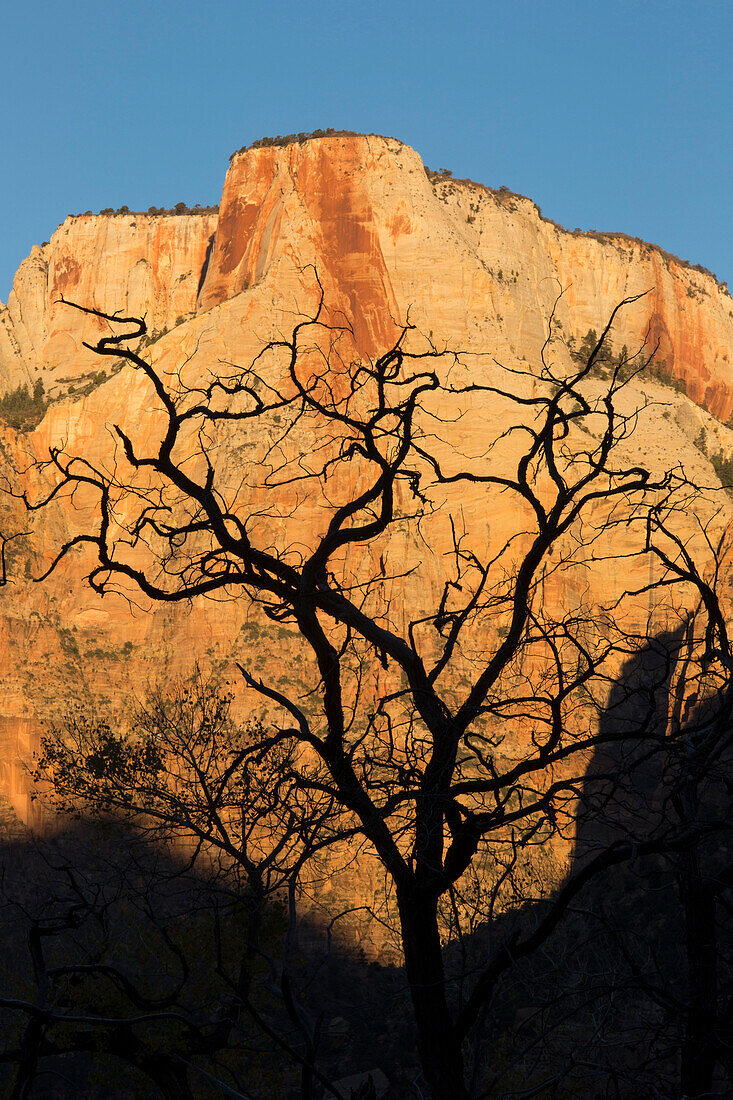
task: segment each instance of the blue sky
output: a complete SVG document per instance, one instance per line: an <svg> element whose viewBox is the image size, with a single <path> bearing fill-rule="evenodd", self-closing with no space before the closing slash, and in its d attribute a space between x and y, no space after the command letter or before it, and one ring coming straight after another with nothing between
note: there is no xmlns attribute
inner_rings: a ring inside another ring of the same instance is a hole
<svg viewBox="0 0 733 1100"><path fill-rule="evenodd" d="M260 136L330 127L391 134L414 146L429 166L530 195L546 215L569 227L620 230L645 238L733 282L733 218L730 195L733 166L732 5L729 0L587 0L580 2L377 0L235 2L231 0L78 0L70 6L53 0L27 0L4 7L0 53L2 100L0 199L0 298L6 302L14 271L33 244L48 238L67 214L105 207L217 203L230 152Z"/></svg>

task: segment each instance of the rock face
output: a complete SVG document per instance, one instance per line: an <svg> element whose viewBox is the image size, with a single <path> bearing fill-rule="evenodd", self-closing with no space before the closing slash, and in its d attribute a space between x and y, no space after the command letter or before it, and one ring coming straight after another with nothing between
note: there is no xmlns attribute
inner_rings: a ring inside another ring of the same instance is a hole
<svg viewBox="0 0 733 1100"><path fill-rule="evenodd" d="M216 228L217 214L173 215L128 214L68 217L48 243L33 249L16 274L7 308L0 307L0 376L7 389L41 377L50 396L62 394L100 368L81 347L79 316L60 300L64 298L103 311L146 316L150 333L157 336L189 318L195 310L197 296ZM99 322L95 329L101 334L105 326Z"/></svg>
<svg viewBox="0 0 733 1100"><path fill-rule="evenodd" d="M464 181L428 177L417 153L391 138L337 135L283 147L254 149L235 156L225 180L219 214L82 216L67 219L48 244L34 250L18 271L7 308L0 308L0 385L7 391L41 378L52 401L40 426L25 436L4 427L1 442L6 462L22 469L63 439L69 452L106 464L112 460L111 424L132 426L138 443L156 439L157 424L148 383L138 373L98 358L82 346L108 326L59 302L61 296L90 307L148 317L147 352L162 369L178 370L185 362L188 380L206 378L221 363L245 363L269 339L291 330L297 314L314 307L317 274L331 321L349 320L354 354L365 356L385 351L407 319L437 345L463 350L483 378L503 376L500 364L536 368L555 299L563 349L601 327L622 297L644 295L622 312L613 330L613 348L655 347L677 389L648 382L632 391L662 404L645 412L627 453L663 467L679 459L694 477L713 485L716 476L703 452L733 451L733 433L724 425L733 410L733 298L713 277L646 244L620 236L570 233L545 220L531 200ZM258 671L268 668L268 652L297 670L295 640L274 634L241 602L146 610L120 597L98 599L83 582L91 561L83 552L71 556L50 582L35 586L28 579L49 563L61 540L89 521L88 501L63 501L33 522L33 538L13 545L9 557L14 583L0 594L0 642L6 687L0 715L4 785L21 817L29 814L22 761L31 751L42 723L74 700L114 707L153 680L188 670L196 658L224 669L246 650ZM432 560L397 533L390 545L394 562L421 561L423 572L407 584L402 605L439 590L447 524L435 519ZM487 401L470 410L459 429L463 450L477 454L503 430L506 409ZM243 447L252 457L270 441L231 432L220 439L223 467L235 478ZM483 538L503 539L517 521L513 511L498 500ZM16 500L2 498L1 531L26 530L30 522ZM462 502L470 524L486 528L480 493L467 491ZM300 512L298 538L317 532L323 515L307 507ZM43 475L27 474L29 493L42 489Z"/></svg>
<svg viewBox="0 0 733 1100"><path fill-rule="evenodd" d="M675 378L684 379L690 396L725 421L733 408L733 298L711 275L693 268L647 244L618 235L571 234L543 218L534 202L519 196L452 179L429 180L417 153L396 141L371 137L336 137L278 149L256 149L235 157L225 182L213 252L199 298L199 310L207 310L262 282L274 268L285 279L295 268L314 263L327 291L327 301L352 320L360 352L375 353L394 334L392 323L407 319L448 341L533 360L544 340L549 309L561 288L566 292L559 313L569 335L579 338L606 318L621 298L647 292L635 307L625 312L616 340L635 348L648 337Z"/></svg>

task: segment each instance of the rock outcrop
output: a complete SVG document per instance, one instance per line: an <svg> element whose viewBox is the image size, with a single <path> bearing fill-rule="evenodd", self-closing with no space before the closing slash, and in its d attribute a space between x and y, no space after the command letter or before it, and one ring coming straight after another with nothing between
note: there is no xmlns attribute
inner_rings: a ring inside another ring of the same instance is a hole
<svg viewBox="0 0 733 1100"><path fill-rule="evenodd" d="M0 306L0 379L7 389L42 378L47 393L54 396L71 392L101 368L81 345L79 316L62 302L63 298L91 307L127 315L145 315L151 336L156 338L192 316L216 228L217 214L179 215L122 214L69 216L46 245L35 247L18 270L6 309ZM92 330L101 333L106 326L100 321Z"/></svg>
<svg viewBox="0 0 733 1100"><path fill-rule="evenodd" d="M546 336L548 312L561 289L565 292L559 315L568 335L577 339L602 322L623 297L645 294L635 307L626 311L615 333L618 344L655 346L673 377L683 381L691 398L725 421L733 408L733 299L715 278L647 244L619 235L570 233L546 219L529 199L464 181L427 177L419 156L408 147L389 139L337 137L287 147L251 150L235 157L225 182L213 252L199 298L199 310L207 310L260 283L273 267L292 271L314 264L327 290L327 301L352 320L360 352L371 354L380 349L407 315L418 327L451 344L534 361Z"/></svg>

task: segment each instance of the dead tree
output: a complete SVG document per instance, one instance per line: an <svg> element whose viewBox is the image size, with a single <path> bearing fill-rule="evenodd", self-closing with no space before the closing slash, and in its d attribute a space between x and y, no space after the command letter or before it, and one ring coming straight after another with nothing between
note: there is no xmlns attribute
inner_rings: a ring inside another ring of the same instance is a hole
<svg viewBox="0 0 733 1100"><path fill-rule="evenodd" d="M96 501L97 524L70 537L41 578L45 580L72 549L90 553L88 582L97 593L137 591L155 602L174 604L209 597L250 600L258 612L291 631L308 659L301 691L284 691L253 676L246 652L233 654L248 687L282 713L274 735L299 744L288 800L297 816L299 796L322 797L337 810L342 831L359 835L380 861L393 893L424 1078L435 1100L466 1097L464 1046L505 974L547 940L587 883L633 857L688 850L702 834L724 827L724 816L670 815L665 809L688 781L668 764L675 753L706 759L683 723L673 732L659 718L658 693L637 687L633 729L609 716L609 692L623 663L647 645L650 624L632 613L641 593L670 632L699 607L695 654L699 691L729 703L730 650L715 588L697 565L690 528L701 496L680 467L656 473L624 456L640 410L623 398L630 381L646 367L654 349L615 358L606 355L619 303L594 346L578 358L559 353L555 313L536 369L506 369L492 382L466 374L462 356L441 350L407 324L384 354L368 362L354 354L347 326L329 324L319 283L319 305L284 338L270 341L247 367L220 363L207 379L193 378L190 365L165 375L140 354L145 321L76 306L110 325L111 334L88 346L96 355L120 357L147 380L161 429L153 447L143 448L132 425L114 425L119 454L111 471L55 446L42 467L52 486L40 499L21 494L31 512L71 493ZM479 921L512 907L511 884L539 851L571 841L583 805L623 790L625 778L647 760L659 761L671 783L663 804L642 825L634 820L576 864L571 876L547 889L541 918L527 929L520 923L465 977L457 1000L445 974L444 940L459 931L479 893ZM460 445L462 419L478 397L502 407L506 429L469 457ZM416 545L435 521L450 531L446 568L433 596L422 567L438 565L426 541L407 564L397 560L391 538L407 533ZM517 520L506 538L481 542L462 515L460 495L471 492L490 519L498 499L510 502ZM220 464L220 444L255 433L272 441L236 478ZM621 773L585 776L589 755L612 743L624 746ZM584 595L590 567L630 577L592 605ZM642 585L633 576L637 562L651 563L652 578ZM703 519L697 544L716 549ZM674 646L659 684L666 683L677 658ZM604 384L596 377L605 354Z"/></svg>

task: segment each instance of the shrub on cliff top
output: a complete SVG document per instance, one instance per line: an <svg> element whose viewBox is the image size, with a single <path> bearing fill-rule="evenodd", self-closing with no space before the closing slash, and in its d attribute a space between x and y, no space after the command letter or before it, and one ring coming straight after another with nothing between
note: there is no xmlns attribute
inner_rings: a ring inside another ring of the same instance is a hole
<svg viewBox="0 0 733 1100"><path fill-rule="evenodd" d="M317 129L311 132L302 132L279 135L273 137L265 136L239 148L229 157L230 161L239 154L252 149L271 147L281 147L296 143L301 144L310 138L320 138L325 136L344 135L353 135L354 131L337 131L331 128L325 130Z"/></svg>
<svg viewBox="0 0 733 1100"><path fill-rule="evenodd" d="M146 215L153 216L165 216L218 213L219 208L218 204L204 206L197 203L190 207L185 202L179 202L172 208L159 207L152 205L145 211L135 211L124 205L116 210L111 207L104 208L99 211L100 215L108 216L127 215L142 216ZM92 214L90 210L85 214ZM72 215L77 217L82 215Z"/></svg>
<svg viewBox="0 0 733 1100"><path fill-rule="evenodd" d="M377 136L375 135L365 135L358 131L348 130L337 130L333 128L317 129L310 132L300 132L274 136L275 137L265 136L241 147L233 152L229 158L230 162L237 156L252 149L287 146L293 144L302 144L311 139L335 136Z"/></svg>

